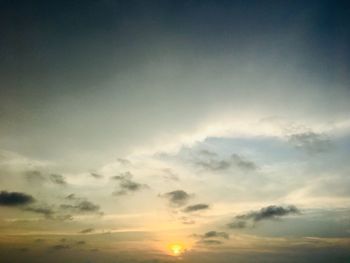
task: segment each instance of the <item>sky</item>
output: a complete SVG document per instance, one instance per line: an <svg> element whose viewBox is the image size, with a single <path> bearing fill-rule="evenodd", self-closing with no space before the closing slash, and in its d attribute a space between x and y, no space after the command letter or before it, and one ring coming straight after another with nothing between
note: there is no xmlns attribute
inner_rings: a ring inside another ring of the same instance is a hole
<svg viewBox="0 0 350 263"><path fill-rule="evenodd" d="M350 74L350 5L348 1L250 1L178 0L125 1L109 0L39 1L1 0L0 8L0 261L9 262L141 263L312 262L350 262Z"/></svg>

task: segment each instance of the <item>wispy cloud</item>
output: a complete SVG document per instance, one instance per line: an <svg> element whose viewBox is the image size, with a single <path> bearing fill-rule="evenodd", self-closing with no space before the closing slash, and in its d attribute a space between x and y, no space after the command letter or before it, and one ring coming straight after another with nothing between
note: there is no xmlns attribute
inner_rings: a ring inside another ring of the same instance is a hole
<svg viewBox="0 0 350 263"><path fill-rule="evenodd" d="M25 172L25 178L26 178L28 182L33 183L41 183L46 181L46 179L40 171L34 170L33 171L29 171Z"/></svg>
<svg viewBox="0 0 350 263"><path fill-rule="evenodd" d="M179 207L184 205L187 204L187 203L193 195L187 193L186 191L182 190L176 190L164 194L159 196L165 198L169 200L170 205Z"/></svg>
<svg viewBox="0 0 350 263"><path fill-rule="evenodd" d="M55 212L51 207L45 206L29 206L23 209L26 211L29 211L34 213L41 214L48 218L52 218L52 217Z"/></svg>
<svg viewBox="0 0 350 263"><path fill-rule="evenodd" d="M49 177L51 181L55 184L61 185L65 185L67 184L64 176L63 176L59 174L50 174Z"/></svg>
<svg viewBox="0 0 350 263"><path fill-rule="evenodd" d="M81 201L76 204L73 205L69 204L64 204L60 205L60 207L61 209L70 210L74 212L97 212L100 210L100 206L95 204L89 201L85 200L83 201Z"/></svg>
<svg viewBox="0 0 350 263"><path fill-rule="evenodd" d="M277 219L290 214L300 214L300 210L296 207L294 205L284 206L286 207L273 205L272 206L264 207L257 211L253 211L245 214L238 215L234 218L233 222L229 223L228 226L230 228L244 228L248 226L250 222L254 225L256 223L265 220L272 220Z"/></svg>
<svg viewBox="0 0 350 263"><path fill-rule="evenodd" d="M311 154L316 154L329 151L332 147L331 141L327 135L319 133L316 133L312 131L306 131L308 132L304 132L292 134L288 136L288 138L289 142L297 148L303 150L308 153Z"/></svg>
<svg viewBox="0 0 350 263"><path fill-rule="evenodd" d="M91 172L90 174L93 178L100 179L104 177L102 175L97 173Z"/></svg>
<svg viewBox="0 0 350 263"><path fill-rule="evenodd" d="M221 245L223 242L219 240L204 239L197 242L197 243L205 245Z"/></svg>
<svg viewBox="0 0 350 263"><path fill-rule="evenodd" d="M144 189L148 188L148 185L139 183L135 181L132 180L133 175L129 172L126 172L119 175L115 176L112 177L113 180L115 180L119 181L119 186L117 190L113 192L113 195L124 195L132 192L136 192L141 190Z"/></svg>
<svg viewBox="0 0 350 263"><path fill-rule="evenodd" d="M95 230L92 228L86 228L88 229L84 229L78 232L84 234L93 232Z"/></svg>
<svg viewBox="0 0 350 263"><path fill-rule="evenodd" d="M222 171L230 169L235 167L242 170L247 171L253 170L257 169L257 165L253 162L247 159L240 155L236 154L232 154L229 158L223 159L218 158L216 155L209 155L208 158L202 159L195 161L196 165L208 170L213 171Z"/></svg>
<svg viewBox="0 0 350 263"><path fill-rule="evenodd" d="M210 239L217 238L224 239L228 240L229 238L229 234L227 232L219 231L212 230L200 235L201 234L193 234L192 237L202 239Z"/></svg>
<svg viewBox="0 0 350 263"><path fill-rule="evenodd" d="M186 213L199 211L209 209L209 205L208 204L204 204L200 203L200 204L191 205L186 207L183 211L183 212L187 212Z"/></svg>

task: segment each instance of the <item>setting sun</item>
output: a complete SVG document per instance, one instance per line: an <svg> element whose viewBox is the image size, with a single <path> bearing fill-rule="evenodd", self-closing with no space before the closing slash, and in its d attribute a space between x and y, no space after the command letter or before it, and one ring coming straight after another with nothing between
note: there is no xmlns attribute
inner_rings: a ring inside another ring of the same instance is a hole
<svg viewBox="0 0 350 263"><path fill-rule="evenodd" d="M170 249L173 254L173 255L177 256L182 254L184 251L184 249L182 245L178 244L171 244L170 247Z"/></svg>

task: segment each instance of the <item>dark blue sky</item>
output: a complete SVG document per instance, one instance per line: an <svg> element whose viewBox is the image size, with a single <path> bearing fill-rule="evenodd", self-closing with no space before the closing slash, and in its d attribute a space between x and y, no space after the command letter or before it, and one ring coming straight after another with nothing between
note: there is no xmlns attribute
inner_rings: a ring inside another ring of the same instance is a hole
<svg viewBox="0 0 350 263"><path fill-rule="evenodd" d="M306 70L315 69L332 76L342 70L348 71L350 31L350 9L348 1L1 1L1 67L6 76L12 76L16 71L16 77L32 78L44 70L47 78L58 73L71 75L94 73L96 78L106 77L111 66L125 66L145 60L158 49L166 49L167 44L178 41L180 46L175 45L170 48L189 49L200 56L204 53L223 54L228 49L245 50L250 47L254 48L253 52L260 53L269 52L288 57L291 46L301 47L308 58L305 63ZM103 73L96 73L96 67L104 67Z"/></svg>

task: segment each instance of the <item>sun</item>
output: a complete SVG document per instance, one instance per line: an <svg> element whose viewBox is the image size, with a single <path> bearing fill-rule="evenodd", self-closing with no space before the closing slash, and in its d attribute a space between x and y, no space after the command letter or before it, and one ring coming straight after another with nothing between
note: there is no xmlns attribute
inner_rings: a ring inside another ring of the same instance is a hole
<svg viewBox="0 0 350 263"><path fill-rule="evenodd" d="M175 244L173 244L169 245L169 247L171 251L174 256L178 256L182 254L184 251L184 247L181 245L177 243Z"/></svg>

